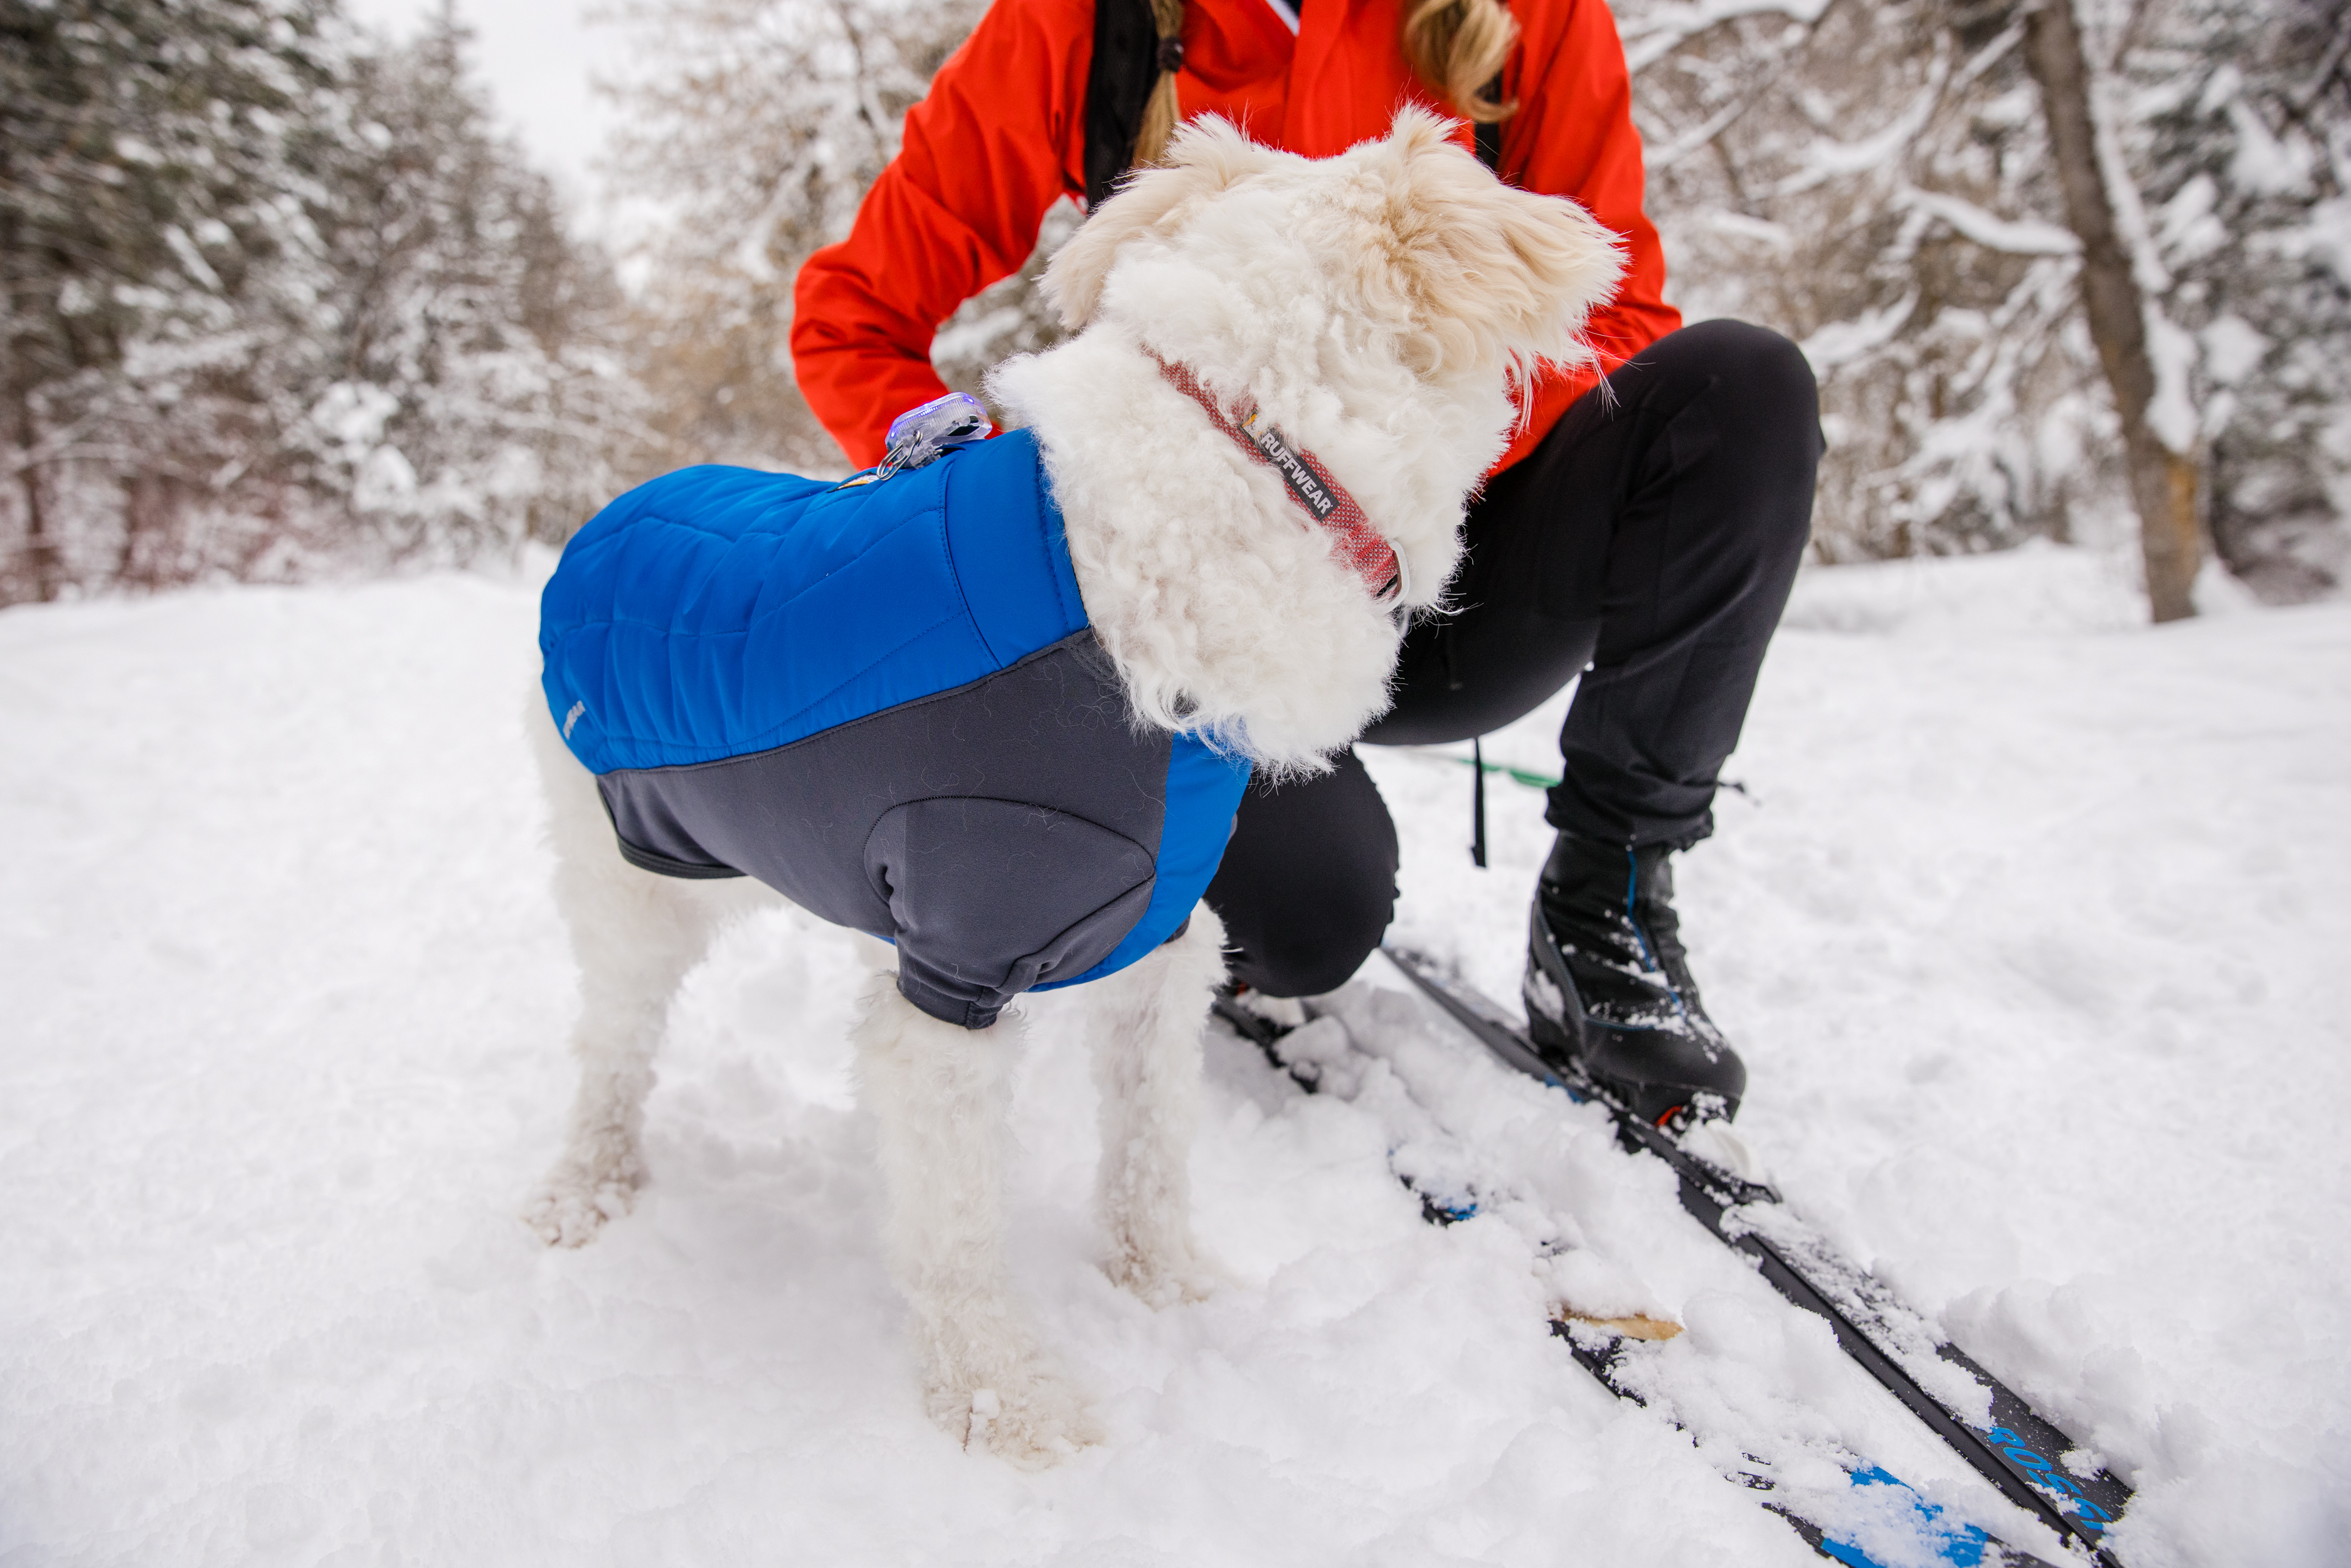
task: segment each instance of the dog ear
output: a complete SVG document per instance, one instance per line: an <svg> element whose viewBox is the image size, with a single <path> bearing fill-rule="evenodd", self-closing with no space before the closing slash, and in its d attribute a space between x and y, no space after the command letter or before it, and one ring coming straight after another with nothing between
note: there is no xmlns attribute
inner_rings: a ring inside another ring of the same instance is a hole
<svg viewBox="0 0 2351 1568"><path fill-rule="evenodd" d="M1414 369L1428 378L1543 359L1573 362L1586 354L1579 335L1588 312L1611 298L1623 269L1620 240L1572 200L1508 187L1450 138L1445 122L1424 110L1400 110L1387 140L1391 257L1417 329Z"/></svg>
<svg viewBox="0 0 2351 1568"><path fill-rule="evenodd" d="M1042 276L1043 288L1069 330L1077 331L1092 319L1118 250L1127 242L1148 234L1171 235L1180 228L1195 205L1267 165L1272 155L1255 145L1222 117L1207 116L1179 127L1171 140L1163 164L1135 170L1054 256Z"/></svg>

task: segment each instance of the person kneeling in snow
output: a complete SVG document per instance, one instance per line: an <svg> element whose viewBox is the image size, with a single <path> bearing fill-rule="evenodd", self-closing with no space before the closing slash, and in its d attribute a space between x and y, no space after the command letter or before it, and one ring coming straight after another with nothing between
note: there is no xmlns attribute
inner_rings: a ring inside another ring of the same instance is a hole
<svg viewBox="0 0 2351 1568"><path fill-rule="evenodd" d="M1719 766L1732 749L1807 539L1821 440L1813 376L1795 345L1770 330L1722 319L1687 328L1662 298L1664 258L1642 208L1643 170L1622 48L1603 0L998 0L906 120L902 150L867 195L848 240L814 255L798 279L793 350L801 392L854 463L879 463L891 418L945 392L928 357L935 325L1029 255L1047 209L1067 193L1097 207L1130 167L1155 161L1178 119L1220 112L1267 143L1320 158L1384 133L1399 106L1419 104L1466 117L1457 134L1511 184L1575 199L1622 239L1628 266L1615 301L1593 316L1588 336L1613 368L1550 368L1525 392L1526 423L1468 510L1454 614L1421 621L1406 637L1390 710L1360 737L1372 746L1460 742L1510 724L1582 675L1562 737L1562 773L1545 814L1559 833L1532 902L1526 996L1537 1041L1609 1082L1651 1119L1736 1113L1745 1068L1703 1010L1678 935L1668 857L1708 835ZM1379 942L1394 914L1398 841L1385 805L1352 748L1318 779L1251 784L1206 901L1225 922L1238 982L1275 998L1319 994L1342 985Z"/></svg>

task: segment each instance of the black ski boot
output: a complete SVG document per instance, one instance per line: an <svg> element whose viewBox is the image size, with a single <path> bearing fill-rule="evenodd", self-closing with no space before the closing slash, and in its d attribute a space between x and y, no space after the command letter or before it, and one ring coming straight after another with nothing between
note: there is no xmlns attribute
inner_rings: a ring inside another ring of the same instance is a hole
<svg viewBox="0 0 2351 1568"><path fill-rule="evenodd" d="M1628 848L1562 833L1541 877L1531 917L1530 954L1524 992L1532 1038L1539 1047L1614 1091L1635 1113L1657 1124L1734 1116L1746 1084L1744 1063L1703 1011L1678 935L1667 845Z"/></svg>

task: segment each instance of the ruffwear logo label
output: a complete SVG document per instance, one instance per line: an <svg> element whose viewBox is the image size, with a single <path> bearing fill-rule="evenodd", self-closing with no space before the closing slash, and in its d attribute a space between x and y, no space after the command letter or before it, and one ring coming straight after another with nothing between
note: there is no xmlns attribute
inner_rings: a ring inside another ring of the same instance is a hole
<svg viewBox="0 0 2351 1568"><path fill-rule="evenodd" d="M566 715L561 731L562 738L568 741L577 722L583 714L585 709L584 699L575 703Z"/></svg>
<svg viewBox="0 0 2351 1568"><path fill-rule="evenodd" d="M1262 418L1260 412L1252 411L1242 423L1242 431L1283 476L1294 497L1311 512L1318 521L1327 521L1338 507L1338 500L1311 466L1275 427Z"/></svg>

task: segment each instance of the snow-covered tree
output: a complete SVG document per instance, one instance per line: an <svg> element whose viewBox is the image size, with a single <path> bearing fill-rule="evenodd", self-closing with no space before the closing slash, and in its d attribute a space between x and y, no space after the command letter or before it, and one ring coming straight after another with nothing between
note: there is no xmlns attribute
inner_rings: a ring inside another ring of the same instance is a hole
<svg viewBox="0 0 2351 1568"><path fill-rule="evenodd" d="M2049 142L2045 104L2023 55L2031 7L2007 0L1619 0L1650 170L1649 210L1666 233L1677 298L1694 314L1741 314L1791 332L1821 370L1831 449L1824 469L1817 546L1826 558L1996 547L2038 534L2063 538L2122 523L2128 498L2116 408L2081 308L2079 251ZM2230 567L2271 597L2300 597L2339 581L2346 487L2345 287L2351 250L2335 243L2347 126L2344 0L2083 0L2080 12L2114 214L2140 289L2159 376L2155 421L2189 460L2207 466L2212 530Z"/></svg>
<svg viewBox="0 0 2351 1568"><path fill-rule="evenodd" d="M323 558L458 559L537 534L560 538L616 487L634 402L613 339L620 300L602 259L567 235L547 185L491 131L486 106L463 76L463 34L446 13L414 46L385 49L347 26L329 0L0 0L0 603L101 585L156 586L209 576L287 576Z"/></svg>
<svg viewBox="0 0 2351 1568"><path fill-rule="evenodd" d="M1994 547L2038 533L2064 537L2108 477L2085 461L2104 413L2083 390L2087 342L2073 332L2073 238L2057 222L2036 98L2018 55L2022 26L1991 11L1958 13L1942 0L1789 0L1768 8L1735 4L1664 5L1631 0L1621 11L1650 171L1649 211L1667 236L1675 296L1690 315L1738 314L1780 329L1802 342L1822 379L1829 443L1815 540L1826 559Z"/></svg>
<svg viewBox="0 0 2351 1568"><path fill-rule="evenodd" d="M2054 172L2067 224L2077 243L2075 278L2085 323L2101 364L2118 423L2125 472L2139 525L2146 591L2153 619L2159 622L2195 615L2193 591L2204 554L2199 504L2202 477L2186 355L2192 352L2159 306L2167 280L2160 256L2146 228L2130 170L2119 153L2118 123L2101 74L2085 47L2072 0L2050 0L2024 10L2022 52L2040 94Z"/></svg>
<svg viewBox="0 0 2351 1568"><path fill-rule="evenodd" d="M620 187L653 209L645 241L629 263L640 281L637 362L671 461L716 460L824 471L841 466L841 454L798 396L789 350L793 274L811 252L845 235L864 192L896 152L904 116L985 9L984 0L683 0L639 6L628 14L643 67L618 89L628 115L619 143Z"/></svg>
<svg viewBox="0 0 2351 1568"><path fill-rule="evenodd" d="M2123 153L2139 182L2150 271L2171 333L2182 406L2207 456L2210 528L2218 552L2234 572L2271 600L2294 601L2333 591L2351 575L2351 13L2344 0L2140 0L2145 11L2097 10L2094 42L2117 59L2115 104Z"/></svg>
<svg viewBox="0 0 2351 1568"><path fill-rule="evenodd" d="M309 0L185 0L171 5L126 0L0 0L0 396L8 483L0 491L0 600L54 597L68 582L151 574L174 551L161 537L194 499L230 496L261 512L277 506L270 463L255 460L272 444L274 411L263 390L277 368L278 340L261 323L302 292L317 256L307 197L317 189L288 131L330 82L340 47L330 15ZM111 529L85 526L95 512L120 519Z"/></svg>
<svg viewBox="0 0 2351 1568"><path fill-rule="evenodd" d="M603 258L569 236L549 184L491 124L489 104L465 74L465 32L445 8L411 46L359 57L349 75L350 131L337 150L326 229L330 287L324 319L328 361L305 430L319 488L336 496L400 557L459 560L530 537L563 538L622 486L639 404L616 348L620 294Z"/></svg>

